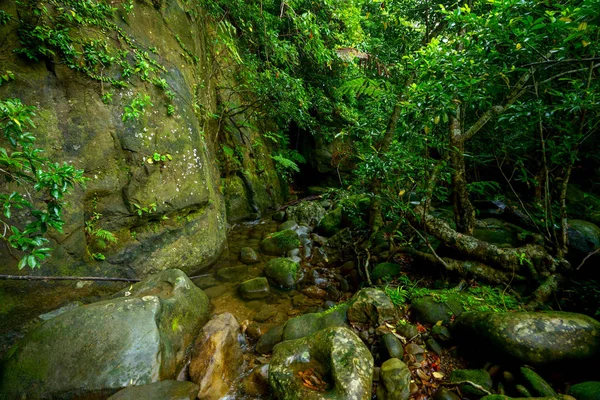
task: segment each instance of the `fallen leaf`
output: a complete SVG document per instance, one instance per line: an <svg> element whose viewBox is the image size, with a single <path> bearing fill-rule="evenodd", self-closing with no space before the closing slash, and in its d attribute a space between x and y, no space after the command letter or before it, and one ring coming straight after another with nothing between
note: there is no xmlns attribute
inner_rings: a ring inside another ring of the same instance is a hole
<svg viewBox="0 0 600 400"><path fill-rule="evenodd" d="M440 372L435 371L433 372L432 373L432 374L435 379L439 379L439 380L443 379L445 375L444 374Z"/></svg>

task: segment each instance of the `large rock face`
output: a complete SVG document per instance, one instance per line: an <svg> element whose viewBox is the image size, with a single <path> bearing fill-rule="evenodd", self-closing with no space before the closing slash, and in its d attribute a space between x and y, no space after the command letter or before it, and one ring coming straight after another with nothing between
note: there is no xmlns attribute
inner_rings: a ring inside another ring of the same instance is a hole
<svg viewBox="0 0 600 400"><path fill-rule="evenodd" d="M366 400L371 398L371 385L373 369L373 358L367 347L363 343L350 329L342 327L335 327L319 331L312 335L300 339L285 341L275 346L269 369L269 382L276 398L283 400L319 400L323 399L345 400L349 399L358 400ZM301 375L321 376L322 391L311 389L303 385Z"/></svg>
<svg viewBox="0 0 600 400"><path fill-rule="evenodd" d="M470 343L472 348L481 348L474 344L479 341L481 346L489 350L494 349L503 355L510 356L530 365L539 365L574 360L588 360L597 357L600 353L600 322L590 317L581 314L562 312L542 312L538 313L528 312L502 313L466 312L457 317L453 326L453 330L456 338Z"/></svg>
<svg viewBox="0 0 600 400"><path fill-rule="evenodd" d="M209 311L208 298L180 270L167 270L135 285L112 299L75 308L45 322L26 336L21 343L9 351L0 380L0 393L11 399L26 397L30 399L82 399L106 396L128 385L142 385L165 379L174 379L183 365L186 351L201 327L207 321Z"/></svg>
<svg viewBox="0 0 600 400"><path fill-rule="evenodd" d="M23 47L17 34L19 23L44 23L30 14L34 8L5 1L1 8L13 17L7 25L0 25L1 74L8 70L15 74L16 80L0 85L0 99L19 97L25 104L38 106L35 134L38 139L36 143L47 150L44 154L53 160L70 162L85 171L89 179L86 189L77 189L67 200L70 205L65 211L64 234L53 233L54 255L42 269L41 274L78 275L144 275L176 267L188 272L211 264L220 253L226 234L226 208L234 219L243 218L278 201L280 189L268 148L254 149L250 146L257 133L244 128L243 134L219 135L219 123L209 116L217 112L218 97L226 95L217 89L216 75L220 81L232 79L226 72L214 74L215 60L210 21L195 2L176 0L134 2L132 11L127 13L116 3L114 16L106 19L107 29L66 23L80 58L76 62L89 69L77 71L73 63L64 62L59 51L46 43L56 55L43 57L37 62L16 55L13 50ZM240 178L229 167L227 176L222 182L217 157L219 147L214 138L221 140L239 153L240 167L248 174ZM95 212L101 216L94 224L117 235L118 243L103 250L83 227ZM91 57L80 43L88 44L93 40L97 40L97 52L116 59L101 68L99 63L89 66L81 54ZM143 96L149 96L150 102L137 118L127 118L127 107ZM0 272L16 273L15 263L2 242L0 246L0 259L9 261L0 265ZM93 253L103 253L106 261L94 262ZM167 154L171 156L155 163L153 157ZM114 87L109 80L121 82L127 87ZM47 4L48 13L56 13L58 8ZM228 102L236 103L237 96L227 94ZM231 195L229 201L225 201L223 193ZM125 64L129 65L128 78L124 69ZM236 86L223 81L221 86ZM95 79L86 71L96 72ZM236 117L245 120L246 115L241 114Z"/></svg>

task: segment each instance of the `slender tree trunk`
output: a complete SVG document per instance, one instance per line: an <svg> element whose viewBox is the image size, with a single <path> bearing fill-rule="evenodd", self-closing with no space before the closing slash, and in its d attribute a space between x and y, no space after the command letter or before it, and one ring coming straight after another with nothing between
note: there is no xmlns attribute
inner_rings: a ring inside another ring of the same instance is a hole
<svg viewBox="0 0 600 400"><path fill-rule="evenodd" d="M467 188L466 171L464 156L464 143L461 136L457 137L453 137L450 142L450 164L452 168L451 183L452 181L452 197L455 220L458 232L471 235L473 232L475 221L475 213L474 208L470 202Z"/></svg>
<svg viewBox="0 0 600 400"><path fill-rule="evenodd" d="M450 122L449 142L450 162L452 169L451 175L452 183L452 198L455 220L458 232L471 235L473 231L475 222L475 214L474 209L469 199L467 187L465 159L464 160L465 146L465 137L462 127L462 114L461 105L459 100L455 100L456 108L456 115L451 117Z"/></svg>

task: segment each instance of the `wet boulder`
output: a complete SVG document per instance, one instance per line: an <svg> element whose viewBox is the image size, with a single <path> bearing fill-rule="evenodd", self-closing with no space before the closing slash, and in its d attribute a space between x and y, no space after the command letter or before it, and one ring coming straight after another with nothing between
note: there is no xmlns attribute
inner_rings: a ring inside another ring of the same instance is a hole
<svg viewBox="0 0 600 400"><path fill-rule="evenodd" d="M243 360L242 350L237 337L241 334L240 326L234 316L229 313L223 313L212 318L204 327L195 342L189 367L189 372L191 380L200 386L198 399L205 400L215 400L220 399L226 395L232 387L232 383L239 373Z"/></svg>
<svg viewBox="0 0 600 400"><path fill-rule="evenodd" d="M266 265L264 271L265 275L277 286L283 288L292 288L303 278L303 272L298 262L296 262L287 258L276 258L269 261Z"/></svg>
<svg viewBox="0 0 600 400"><path fill-rule="evenodd" d="M412 313L416 320L422 323L435 325L438 321L442 321L444 324L448 324L453 316L458 316L464 312L464 308L459 295L457 294L449 294L439 295L432 290L433 294L412 299L411 304Z"/></svg>
<svg viewBox="0 0 600 400"><path fill-rule="evenodd" d="M284 326L282 325L278 325L273 327L268 331L260 337L256 344L255 349L257 353L262 354L267 354L271 352L275 346L282 341L282 338Z"/></svg>
<svg viewBox="0 0 600 400"><path fill-rule="evenodd" d="M347 314L348 305L344 304L338 307L335 307L320 313L308 313L288 320L284 327L282 340L292 340L308 336L320 330L332 327L346 326L348 325Z"/></svg>
<svg viewBox="0 0 600 400"><path fill-rule="evenodd" d="M240 250L240 256L239 258L241 263L248 265L257 263L260 261L257 254L256 253L251 247L245 247Z"/></svg>
<svg viewBox="0 0 600 400"><path fill-rule="evenodd" d="M567 233L568 237L569 251L569 259L577 266L585 256L592 252L600 246L600 229L596 224L586 221L573 219L568 221L569 225ZM594 256L592 260L588 260L589 266L596 264L600 257Z"/></svg>
<svg viewBox="0 0 600 400"><path fill-rule="evenodd" d="M295 230L294 231L299 227L298 223L294 220L289 220L285 222L284 222L277 227L277 231L291 230Z"/></svg>
<svg viewBox="0 0 600 400"><path fill-rule="evenodd" d="M586 315L564 312L519 312L509 313L467 312L457 317L452 328L454 337L469 343L473 347L477 341L481 347L495 350L499 353L513 358L530 365L539 365L562 362L572 360L590 360L600 355L600 322Z"/></svg>
<svg viewBox="0 0 600 400"><path fill-rule="evenodd" d="M574 397L578 400L600 400L600 381L589 381L574 385L569 388L568 394Z"/></svg>
<svg viewBox="0 0 600 400"><path fill-rule="evenodd" d="M404 353L404 349L399 339L392 333L387 333L381 337L381 354L382 360L386 360L394 358L402 359Z"/></svg>
<svg viewBox="0 0 600 400"><path fill-rule="evenodd" d="M380 370L380 383L377 388L377 400L408 400L410 396L410 390L411 374L406 364L397 358L391 358L383 363Z"/></svg>
<svg viewBox="0 0 600 400"><path fill-rule="evenodd" d="M363 343L350 329L343 327L323 329L310 336L300 339L285 341L275 346L269 369L269 383L276 398L283 400L320 400L329 399L344 400L348 399L359 400L366 400L371 398L371 388L373 369L373 358L367 347ZM314 382L320 390L311 389L304 385L301 375L314 378Z"/></svg>
<svg viewBox="0 0 600 400"><path fill-rule="evenodd" d="M266 297L270 294L270 290L268 282L266 278L262 277L258 277L247 281L242 282L239 287L239 292L242 298L247 300L251 300L260 299Z"/></svg>
<svg viewBox="0 0 600 400"><path fill-rule="evenodd" d="M460 384L460 391L465 395L482 396L491 392L493 383L491 377L487 371L482 369L456 369L450 375L450 383L458 385ZM467 383L461 384L464 382L471 382L480 387L478 388ZM481 388L488 392L487 393L480 389Z"/></svg>
<svg viewBox="0 0 600 400"><path fill-rule="evenodd" d="M149 277L110 299L69 310L43 323L31 332L15 347L9 351L0 380L0 392L12 399L25 397L62 399L66 398L107 397L122 388L132 385L142 385L166 379L174 379L183 367L186 351L200 329L208 319L209 311L208 299L204 292L193 284L181 270L172 269Z"/></svg>
<svg viewBox="0 0 600 400"><path fill-rule="evenodd" d="M304 224L312 226L316 226L326 214L326 210L317 202L303 201L296 205L291 206L287 208L286 213L286 219L295 221L299 224Z"/></svg>
<svg viewBox="0 0 600 400"><path fill-rule="evenodd" d="M388 278L392 278L398 276L401 272L401 267L398 263L384 262L376 265L371 274L371 279L374 280Z"/></svg>
<svg viewBox="0 0 600 400"><path fill-rule="evenodd" d="M328 212L321 220L317 228L318 232L326 236L332 236L339 231L342 227L342 207L338 207L333 210Z"/></svg>
<svg viewBox="0 0 600 400"><path fill-rule="evenodd" d="M398 310L394 305L386 293L381 290L372 288L367 288L361 290L353 296L349 303L348 316L348 320L354 324L370 324L378 326L387 321L395 321L398 316Z"/></svg>
<svg viewBox="0 0 600 400"><path fill-rule="evenodd" d="M194 383L187 381L182 381L167 380L140 386L131 386L122 390L112 396L107 400L138 400L142 399L147 400L195 400L199 391L199 387Z"/></svg>
<svg viewBox="0 0 600 400"><path fill-rule="evenodd" d="M263 252L270 255L280 256L291 250L298 248L301 244L297 233L292 230L284 230L270 234L261 241L260 246Z"/></svg>

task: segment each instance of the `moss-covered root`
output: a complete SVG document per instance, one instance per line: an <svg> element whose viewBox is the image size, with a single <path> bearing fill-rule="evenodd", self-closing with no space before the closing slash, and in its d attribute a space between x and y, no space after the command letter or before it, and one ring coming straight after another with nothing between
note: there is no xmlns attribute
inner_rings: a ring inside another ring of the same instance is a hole
<svg viewBox="0 0 600 400"><path fill-rule="evenodd" d="M565 281L565 278L561 275L557 273L549 276L531 295L529 301L526 306L526 309L530 310L534 310L538 309L551 298L552 295L557 292Z"/></svg>

